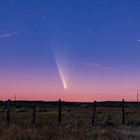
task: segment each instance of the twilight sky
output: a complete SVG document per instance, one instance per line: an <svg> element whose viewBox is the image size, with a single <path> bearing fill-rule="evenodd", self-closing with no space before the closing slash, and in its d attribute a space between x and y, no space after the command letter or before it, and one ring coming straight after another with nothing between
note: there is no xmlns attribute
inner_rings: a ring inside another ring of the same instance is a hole
<svg viewBox="0 0 140 140"><path fill-rule="evenodd" d="M96 1L78 0L67 1L63 0L54 0L50 1L36 0L31 1L3 0L0 3L0 100L14 99L14 95L16 95L18 100L58 100L59 98L66 101L91 101L95 100L99 101L104 100L121 100L124 98L125 100L134 101L136 100L136 94L137 90L140 90L140 2L131 0L124 1L112 0L104 2L100 0Z"/></svg>

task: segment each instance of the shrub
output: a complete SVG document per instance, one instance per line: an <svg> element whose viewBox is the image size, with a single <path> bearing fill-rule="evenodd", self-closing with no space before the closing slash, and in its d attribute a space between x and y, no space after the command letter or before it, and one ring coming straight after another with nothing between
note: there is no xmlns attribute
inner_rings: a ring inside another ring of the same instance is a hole
<svg viewBox="0 0 140 140"><path fill-rule="evenodd" d="M108 114L107 114L103 123L101 124L104 126L114 126L114 124L112 120L112 116Z"/></svg>
<svg viewBox="0 0 140 140"><path fill-rule="evenodd" d="M25 109L23 108L17 108L19 109L15 109L14 112L25 112Z"/></svg>
<svg viewBox="0 0 140 140"><path fill-rule="evenodd" d="M86 108L91 107L87 104L82 104L81 106L82 108Z"/></svg>
<svg viewBox="0 0 140 140"><path fill-rule="evenodd" d="M46 112L47 111L46 108L44 108L36 107L36 112Z"/></svg>
<svg viewBox="0 0 140 140"><path fill-rule="evenodd" d="M68 107L67 112L71 112L71 109L69 108Z"/></svg>

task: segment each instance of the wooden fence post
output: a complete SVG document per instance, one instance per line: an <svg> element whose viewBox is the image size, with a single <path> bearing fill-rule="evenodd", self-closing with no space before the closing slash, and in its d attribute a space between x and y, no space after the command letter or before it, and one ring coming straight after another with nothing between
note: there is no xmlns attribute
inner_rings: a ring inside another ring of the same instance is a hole
<svg viewBox="0 0 140 140"><path fill-rule="evenodd" d="M59 99L59 103L58 114L58 122L61 123L61 99Z"/></svg>
<svg viewBox="0 0 140 140"><path fill-rule="evenodd" d="M126 124L125 123L125 117L124 104L124 98L122 101L122 125Z"/></svg>
<svg viewBox="0 0 140 140"><path fill-rule="evenodd" d="M9 124L10 120L10 99L8 99L7 104L7 109L6 116L7 124Z"/></svg>
<svg viewBox="0 0 140 140"><path fill-rule="evenodd" d="M36 103L34 103L32 115L33 119L32 122L34 125L36 118Z"/></svg>
<svg viewBox="0 0 140 140"><path fill-rule="evenodd" d="M92 126L94 126L95 120L96 108L96 101L94 101L93 111L92 116Z"/></svg>

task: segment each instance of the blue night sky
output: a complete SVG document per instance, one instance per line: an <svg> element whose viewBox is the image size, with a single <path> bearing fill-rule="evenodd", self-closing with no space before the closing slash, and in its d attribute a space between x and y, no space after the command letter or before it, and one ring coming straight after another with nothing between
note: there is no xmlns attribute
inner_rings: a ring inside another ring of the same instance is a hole
<svg viewBox="0 0 140 140"><path fill-rule="evenodd" d="M64 100L78 101L107 100L120 100L124 98L127 100L136 100L135 92L140 89L140 8L140 2L131 0L123 1L88 1L84 0L68 1L63 0L55 1L42 1L36 0L32 1L2 0L0 3L0 78L0 99L5 100L9 98L12 99L16 93L18 99L43 100L56 100L61 97ZM67 89L65 90L65 85Z"/></svg>

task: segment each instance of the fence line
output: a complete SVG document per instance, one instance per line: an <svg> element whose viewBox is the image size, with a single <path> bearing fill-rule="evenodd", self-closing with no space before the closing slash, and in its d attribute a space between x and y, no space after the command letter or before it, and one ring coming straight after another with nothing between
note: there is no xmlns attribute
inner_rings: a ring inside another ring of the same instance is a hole
<svg viewBox="0 0 140 140"><path fill-rule="evenodd" d="M7 111L6 116L7 124L9 124L10 120L10 100L8 98L7 105Z"/></svg>
<svg viewBox="0 0 140 140"><path fill-rule="evenodd" d="M59 99L59 103L58 107L59 105L58 110L58 122L61 123L61 99Z"/></svg>
<svg viewBox="0 0 140 140"><path fill-rule="evenodd" d="M36 118L36 103L34 103L32 116L33 118L32 122L34 125Z"/></svg>
<svg viewBox="0 0 140 140"><path fill-rule="evenodd" d="M93 111L92 118L92 126L94 126L95 121L96 109L96 101L94 101Z"/></svg>
<svg viewBox="0 0 140 140"><path fill-rule="evenodd" d="M126 124L125 123L125 117L124 104L124 98L122 101L122 125Z"/></svg>
<svg viewBox="0 0 140 140"><path fill-rule="evenodd" d="M91 125L94 126L95 125L96 115L97 102L95 100L93 103L92 117L91 120ZM59 99L58 102L58 123L61 123L62 119L61 116L62 118L62 114L61 110L62 112L61 107L62 109L61 99ZM8 98L7 104L6 119L8 125L10 121L10 106L11 102ZM123 98L122 103L122 125L125 125L125 102ZM32 115L32 123L35 124L36 118L36 101L33 106Z"/></svg>

